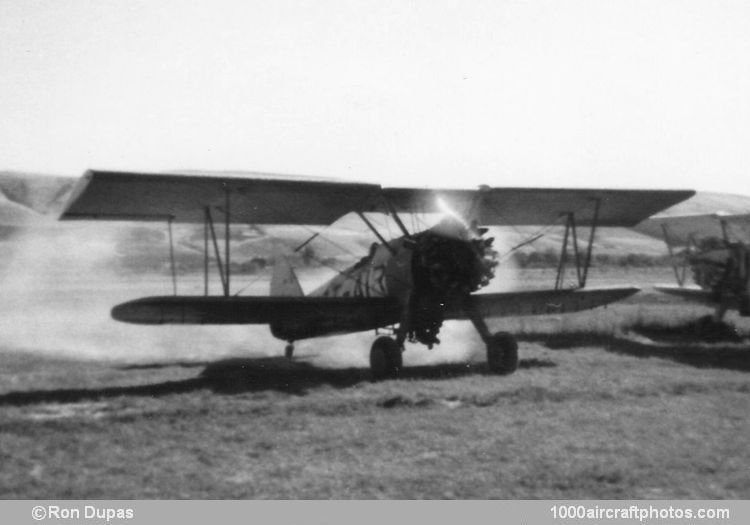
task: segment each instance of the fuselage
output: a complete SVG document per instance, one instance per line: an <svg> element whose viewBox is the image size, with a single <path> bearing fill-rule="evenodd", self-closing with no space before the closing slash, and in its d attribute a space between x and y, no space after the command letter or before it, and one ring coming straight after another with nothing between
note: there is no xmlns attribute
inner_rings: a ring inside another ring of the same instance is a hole
<svg viewBox="0 0 750 525"><path fill-rule="evenodd" d="M732 304L736 304L741 315L750 316L750 247L744 243L732 242L721 248L716 248L702 251L690 257L689 261L692 269L694 280L700 287L713 293L714 300L718 302L724 301Z"/></svg>
<svg viewBox="0 0 750 525"><path fill-rule="evenodd" d="M443 319L442 312L446 302L475 291L489 283L494 274L496 252L490 248L493 241L481 239L481 235L471 231L462 224L449 219L434 227L411 236L402 236L386 243L374 243L365 257L312 292L309 296L330 298L343 297L389 299L394 314L381 320L386 326L402 320L406 314L414 326L413 337L426 344L435 344L436 336ZM373 320L362 320L354 312L351 317L345 316L323 322L318 319L288 319L271 324L272 333L277 337L287 340L368 329Z"/></svg>
<svg viewBox="0 0 750 525"><path fill-rule="evenodd" d="M379 297L398 296L408 292L413 287L411 267L414 243L404 237L400 237L385 244L375 243L371 246L369 254L352 266L341 272L332 279L310 293L311 296L334 297Z"/></svg>

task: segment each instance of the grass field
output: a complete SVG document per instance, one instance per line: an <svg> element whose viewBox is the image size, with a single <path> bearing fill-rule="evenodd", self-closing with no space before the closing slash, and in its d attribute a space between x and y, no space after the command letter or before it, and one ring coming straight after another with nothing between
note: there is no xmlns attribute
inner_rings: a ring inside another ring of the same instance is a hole
<svg viewBox="0 0 750 525"><path fill-rule="evenodd" d="M240 352L179 355L143 359L143 347L128 358L126 341L117 343L118 352L98 359L5 344L0 351L0 498L732 498L750 498L750 374L750 345L740 342L716 343L653 341L632 330L648 323L675 325L704 311L648 293L627 303L568 317L516 319L494 323L519 334L521 361L519 372L506 378L486 374L482 347L466 322L446 325L444 343L430 353L412 346L406 353L407 368L401 379L371 384L365 364L371 333L341 338L329 354L325 349L335 338L303 344L298 363L261 355L281 353L279 342L250 358ZM743 335L748 328L734 318Z"/></svg>

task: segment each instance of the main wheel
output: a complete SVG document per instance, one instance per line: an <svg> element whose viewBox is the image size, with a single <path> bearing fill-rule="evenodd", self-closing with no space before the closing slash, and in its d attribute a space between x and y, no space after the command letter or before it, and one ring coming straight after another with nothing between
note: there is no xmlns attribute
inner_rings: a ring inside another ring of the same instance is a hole
<svg viewBox="0 0 750 525"><path fill-rule="evenodd" d="M396 377L402 367L402 351L398 344L393 338L386 336L381 336L376 339L371 347L370 356L370 364L372 379L377 380Z"/></svg>
<svg viewBox="0 0 750 525"><path fill-rule="evenodd" d="M506 332L497 332L491 338L487 345L487 361L489 369L492 373L504 375L510 374L516 371L518 367L518 346L516 341L512 335Z"/></svg>
<svg viewBox="0 0 750 525"><path fill-rule="evenodd" d="M742 340L735 328L723 321L716 321L712 315L707 315L700 318L696 321L693 329L698 339L707 342L732 341L737 341Z"/></svg>

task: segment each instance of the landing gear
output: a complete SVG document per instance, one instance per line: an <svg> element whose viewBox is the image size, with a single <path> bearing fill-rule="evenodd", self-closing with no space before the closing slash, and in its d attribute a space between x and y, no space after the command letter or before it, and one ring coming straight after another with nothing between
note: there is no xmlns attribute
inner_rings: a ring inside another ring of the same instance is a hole
<svg viewBox="0 0 750 525"><path fill-rule="evenodd" d="M727 308L727 303L721 298L713 314L700 317L693 325L693 329L698 339L710 342L731 339L736 335L736 331L729 325L723 321Z"/></svg>
<svg viewBox="0 0 750 525"><path fill-rule="evenodd" d="M386 336L381 336L376 339L371 347L370 356L370 364L372 379L377 380L397 377L402 367L402 353L401 346L397 341L390 337Z"/></svg>
<svg viewBox="0 0 750 525"><path fill-rule="evenodd" d="M695 335L699 340L712 343L723 341L740 342L742 338L737 331L735 327L721 320L717 321L715 316L708 315L700 318L693 323L692 329Z"/></svg>
<svg viewBox="0 0 750 525"><path fill-rule="evenodd" d="M294 348L294 344L290 342L290 343L286 345L285 350L285 357L286 359L291 360L293 357Z"/></svg>
<svg viewBox="0 0 750 525"><path fill-rule="evenodd" d="M489 369L492 373L503 375L511 374L517 370L519 361L518 354L518 344L512 335L506 332L497 332L491 336L487 342L487 361Z"/></svg>
<svg viewBox="0 0 750 525"><path fill-rule="evenodd" d="M494 374L507 375L516 371L518 367L518 346L516 340L510 333L502 332L491 333L486 323L475 306L470 297L464 303L465 310L486 345L488 369Z"/></svg>

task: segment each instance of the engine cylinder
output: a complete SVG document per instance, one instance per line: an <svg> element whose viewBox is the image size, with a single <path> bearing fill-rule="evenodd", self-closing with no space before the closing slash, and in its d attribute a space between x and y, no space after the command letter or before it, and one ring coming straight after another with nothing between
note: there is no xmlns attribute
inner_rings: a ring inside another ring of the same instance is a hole
<svg viewBox="0 0 750 525"><path fill-rule="evenodd" d="M465 228L459 230L449 236L436 229L427 230L415 236L412 260L413 290L411 306L411 327L408 338L430 346L439 343L437 336L442 325L446 303L453 299L463 297L487 285L494 276L494 271L497 264L497 252L492 248L493 238L483 239L484 232L473 232Z"/></svg>

